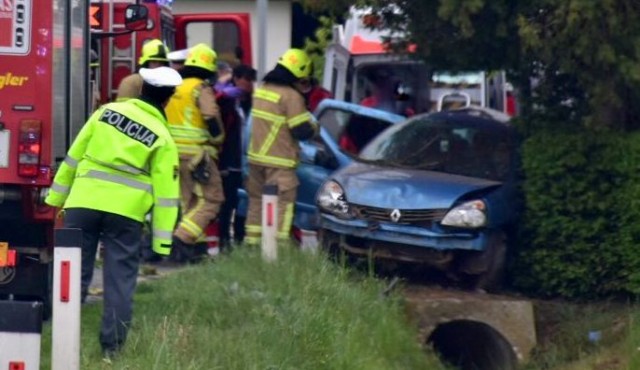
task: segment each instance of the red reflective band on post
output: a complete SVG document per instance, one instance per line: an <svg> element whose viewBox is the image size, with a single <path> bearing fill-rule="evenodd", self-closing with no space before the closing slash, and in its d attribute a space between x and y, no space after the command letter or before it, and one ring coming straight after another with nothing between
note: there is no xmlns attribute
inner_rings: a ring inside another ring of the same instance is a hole
<svg viewBox="0 0 640 370"><path fill-rule="evenodd" d="M22 361L11 361L13 362L9 362L9 370L25 370L25 363Z"/></svg>
<svg viewBox="0 0 640 370"><path fill-rule="evenodd" d="M267 226L273 226L273 217L274 219L273 210L273 203L267 203Z"/></svg>
<svg viewBox="0 0 640 370"><path fill-rule="evenodd" d="M61 269L60 292L60 302L69 302L70 297L70 261L61 261Z"/></svg>
<svg viewBox="0 0 640 370"><path fill-rule="evenodd" d="M11 267L16 266L17 254L15 250L8 250L7 253L7 257L6 266Z"/></svg>

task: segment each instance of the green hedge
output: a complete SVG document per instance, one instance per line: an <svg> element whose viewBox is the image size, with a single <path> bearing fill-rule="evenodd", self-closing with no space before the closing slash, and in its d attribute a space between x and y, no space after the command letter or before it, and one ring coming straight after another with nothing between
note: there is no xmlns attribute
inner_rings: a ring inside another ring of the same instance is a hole
<svg viewBox="0 0 640 370"><path fill-rule="evenodd" d="M514 282L516 287L538 295L588 299L597 297L639 294L640 287L640 134L588 132L581 130L546 130L534 134L524 141L522 150L524 181L523 185L526 207L521 224L514 268Z"/></svg>

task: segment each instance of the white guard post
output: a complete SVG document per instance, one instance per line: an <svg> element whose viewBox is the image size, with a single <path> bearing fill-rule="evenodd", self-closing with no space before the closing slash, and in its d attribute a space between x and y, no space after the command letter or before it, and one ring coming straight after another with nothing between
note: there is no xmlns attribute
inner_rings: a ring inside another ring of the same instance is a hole
<svg viewBox="0 0 640 370"><path fill-rule="evenodd" d="M277 259L277 244L278 212L278 189L277 185L265 185L263 188L262 203L262 229L261 248L263 258L268 261L273 261Z"/></svg>
<svg viewBox="0 0 640 370"><path fill-rule="evenodd" d="M57 229L55 233L54 256L53 304L52 333L52 370L80 370L80 323L81 295L80 291L81 281L81 257L82 231L78 229Z"/></svg>
<svg viewBox="0 0 640 370"><path fill-rule="evenodd" d="M0 369L19 370L39 370L40 366L41 333L42 329L43 307L41 302L16 301L12 300L2 300L0 303Z"/></svg>

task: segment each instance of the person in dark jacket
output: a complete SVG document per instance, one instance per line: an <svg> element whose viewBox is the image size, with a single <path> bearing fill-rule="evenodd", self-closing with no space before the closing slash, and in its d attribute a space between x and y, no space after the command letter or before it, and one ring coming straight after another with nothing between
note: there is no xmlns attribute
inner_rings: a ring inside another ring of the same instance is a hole
<svg viewBox="0 0 640 370"><path fill-rule="evenodd" d="M241 104L245 101L250 101L257 73L251 66L241 64L233 68L232 77L227 82L216 85L217 99L226 133L226 138L221 151L219 163L219 168L222 178L225 200L218 217L219 229L219 244L222 252L231 250L230 235L231 219L238 206L238 191L242 186L243 181L242 168L242 140L246 118L245 112ZM244 218L236 213L234 220L234 240L238 243L242 242L244 235Z"/></svg>

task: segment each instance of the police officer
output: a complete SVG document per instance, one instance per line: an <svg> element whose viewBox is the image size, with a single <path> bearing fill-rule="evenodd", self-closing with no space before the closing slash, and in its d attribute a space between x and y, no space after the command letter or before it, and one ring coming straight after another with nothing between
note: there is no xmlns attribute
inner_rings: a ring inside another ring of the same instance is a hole
<svg viewBox="0 0 640 370"><path fill-rule="evenodd" d="M250 244L259 244L261 235L261 196L264 185L278 185L278 239L288 239L292 223L297 189L299 183L295 172L298 162L300 148L298 142L312 138L317 131L317 125L311 113L307 111L303 94L310 90L309 77L312 66L310 58L302 49L290 49L281 56L275 68L264 77L262 85L256 89L253 96L251 137L248 151L249 173L246 187L249 198L246 232L246 242Z"/></svg>
<svg viewBox="0 0 640 370"><path fill-rule="evenodd" d="M180 157L180 183L182 212L181 219L174 233L174 249L171 259L175 262L194 262L207 253L207 246L204 242L204 230L216 217L224 200L222 185L217 163L219 149L224 139L224 130L212 84L216 79L216 52L205 44L197 44L190 49L183 68L180 72L184 81L176 90L165 110L167 114L171 133L177 145Z"/></svg>
<svg viewBox="0 0 640 370"><path fill-rule="evenodd" d="M170 63L170 67L178 71L182 70L183 67L184 69L184 63L188 54L189 50L190 49L183 49L174 51L168 53L167 57Z"/></svg>
<svg viewBox="0 0 640 370"><path fill-rule="evenodd" d="M153 230L153 248L156 253L169 255L172 232L178 217L179 190L177 149L168 129L163 107L182 80L179 73L168 67L141 69L140 74L143 79L141 98L104 105L92 115L77 136L56 175L46 202L53 207L64 207L64 226L83 230L81 301L86 298L94 267L97 245L100 240L104 246L104 304L100 340L104 354L110 356L119 350L125 342L132 317L132 302L138 271L142 226L146 214L152 210Z"/></svg>
<svg viewBox="0 0 640 370"><path fill-rule="evenodd" d="M145 43L142 48L140 57L138 62L139 68L147 68L151 69L163 66L168 66L169 62L168 55L169 51L165 44L160 39L153 39ZM133 73L122 80L119 85L117 95L116 101L124 101L132 98L136 98L140 97L143 80L139 73Z"/></svg>

